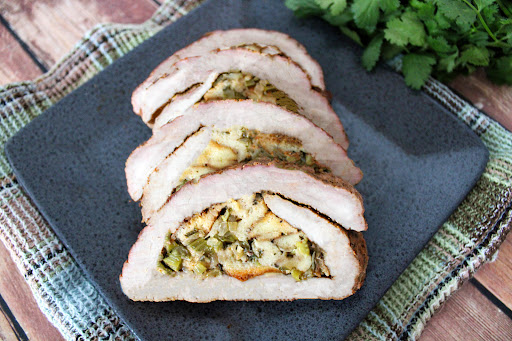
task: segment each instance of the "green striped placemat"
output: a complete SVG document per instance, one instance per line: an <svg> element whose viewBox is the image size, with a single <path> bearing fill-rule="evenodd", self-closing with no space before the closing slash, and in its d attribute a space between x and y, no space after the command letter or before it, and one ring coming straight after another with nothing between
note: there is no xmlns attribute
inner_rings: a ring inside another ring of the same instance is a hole
<svg viewBox="0 0 512 341"><path fill-rule="evenodd" d="M124 324L85 276L73 258L56 236L18 184L5 157L4 146L7 140L26 124L117 59L160 30L200 4L200 0L166 1L148 21L140 25L105 24L96 26L76 45L74 49L47 73L30 82L23 82L0 87L0 196L1 200L0 219L0 238L9 250L19 269L27 281L41 309L67 340L116 340L135 339L134 335ZM489 150L490 158L484 173L479 181L461 204L349 338L354 340L387 339L416 339L437 308L485 262L491 258L511 228L512 212L510 208L512 197L512 134L440 83L431 78L423 90L447 108L469 126L482 140Z"/></svg>

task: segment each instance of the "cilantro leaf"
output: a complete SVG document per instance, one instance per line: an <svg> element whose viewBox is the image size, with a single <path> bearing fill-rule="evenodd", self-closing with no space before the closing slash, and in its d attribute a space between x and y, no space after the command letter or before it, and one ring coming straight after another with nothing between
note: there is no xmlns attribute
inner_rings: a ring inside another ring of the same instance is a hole
<svg viewBox="0 0 512 341"><path fill-rule="evenodd" d="M470 25L476 20L476 12L472 9L466 4L462 1L458 0L436 0L436 3L440 12L449 19L454 20L460 26L465 30L469 30Z"/></svg>
<svg viewBox="0 0 512 341"><path fill-rule="evenodd" d="M369 70L374 68L379 59L388 60L402 54L403 70L407 84L418 89L432 72L437 79L448 80L460 72L470 73L481 67L485 67L491 79L512 84L511 68L512 50L512 2L508 0L411 0L407 1L393 0L285 0L286 5L299 16L318 15L331 24L338 27L346 35L365 48L362 57L362 65Z"/></svg>
<svg viewBox="0 0 512 341"><path fill-rule="evenodd" d="M321 8L326 10L328 9L331 14L335 16L338 15L344 11L344 10L347 6L347 0L315 0L315 1L319 6Z"/></svg>
<svg viewBox="0 0 512 341"><path fill-rule="evenodd" d="M379 6L381 9L385 14L389 14L395 11L399 8L400 4L400 1L398 0L381 0Z"/></svg>
<svg viewBox="0 0 512 341"><path fill-rule="evenodd" d="M426 3L418 1L411 1L411 6L417 10L418 17L422 20L428 20L434 17L435 12L436 8L433 2L426 2Z"/></svg>
<svg viewBox="0 0 512 341"><path fill-rule="evenodd" d="M471 45L462 51L460 59L460 62L465 65L469 63L477 66L489 66L489 52L488 48Z"/></svg>
<svg viewBox="0 0 512 341"><path fill-rule="evenodd" d="M475 32L471 32L468 36L468 41L473 44L477 46L482 47L486 46L489 40L489 36L487 32L483 31L473 31Z"/></svg>
<svg viewBox="0 0 512 341"><path fill-rule="evenodd" d="M362 43L358 33L355 31L351 30L348 28L344 26L340 27L341 32L351 39L355 41L358 45L363 46L363 43Z"/></svg>
<svg viewBox="0 0 512 341"><path fill-rule="evenodd" d="M363 29L369 33L375 31L378 20L380 15L379 10L379 0L354 0L351 9L354 14L354 20L357 27Z"/></svg>
<svg viewBox="0 0 512 341"><path fill-rule="evenodd" d="M505 56L496 60L487 71L487 76L494 82L498 84L512 84L512 56Z"/></svg>
<svg viewBox="0 0 512 341"><path fill-rule="evenodd" d="M392 19L387 23L387 27L385 30L385 38L392 43L400 46L404 46L408 43L417 46L422 46L425 42L426 34L422 23L414 12L405 12L401 17Z"/></svg>
<svg viewBox="0 0 512 341"><path fill-rule="evenodd" d="M459 55L459 51L458 50L452 54L449 55L441 58L438 63L438 69L445 72L450 73L455 69L456 65L456 59L457 59Z"/></svg>
<svg viewBox="0 0 512 341"><path fill-rule="evenodd" d="M381 48L384 38L382 34L381 34L374 37L370 42L364 51L362 58L362 63L365 68L369 71L373 69L379 59L381 52Z"/></svg>
<svg viewBox="0 0 512 341"><path fill-rule="evenodd" d="M322 13L322 9L314 2L307 0L286 0L285 5L292 10L293 10L295 15L299 17L305 17L313 15L318 15Z"/></svg>
<svg viewBox="0 0 512 341"><path fill-rule="evenodd" d="M431 48L435 51L439 53L448 53L453 50L453 48L443 36L435 36L437 37L432 36L428 36L427 38L427 42L430 47Z"/></svg>
<svg viewBox="0 0 512 341"><path fill-rule="evenodd" d="M494 4L495 0L474 0L475 3L478 10L482 10L482 9L491 5Z"/></svg>
<svg viewBox="0 0 512 341"><path fill-rule="evenodd" d="M430 75L432 71L432 66L436 63L436 59L431 56L411 53L404 56L402 62L402 71L404 75L406 84L414 89L420 89L424 84Z"/></svg>

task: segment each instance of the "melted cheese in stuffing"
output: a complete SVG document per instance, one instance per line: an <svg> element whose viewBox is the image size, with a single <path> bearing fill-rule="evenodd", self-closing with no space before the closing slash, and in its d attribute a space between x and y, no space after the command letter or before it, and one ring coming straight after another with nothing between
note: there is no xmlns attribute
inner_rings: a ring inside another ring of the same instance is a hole
<svg viewBox="0 0 512 341"><path fill-rule="evenodd" d="M194 272L199 275L204 276L225 274L243 281L268 272L279 272L292 275L298 280L314 277L329 277L329 272L323 261L323 251L310 241L305 234L274 214L269 210L260 194L244 196L240 199L214 205L200 214L195 215L181 225L175 233L169 236L168 244L175 246L163 248L159 269L166 273L171 274L177 271ZM180 253L179 266L175 266L177 256L173 253ZM170 262L171 257L174 262Z"/></svg>

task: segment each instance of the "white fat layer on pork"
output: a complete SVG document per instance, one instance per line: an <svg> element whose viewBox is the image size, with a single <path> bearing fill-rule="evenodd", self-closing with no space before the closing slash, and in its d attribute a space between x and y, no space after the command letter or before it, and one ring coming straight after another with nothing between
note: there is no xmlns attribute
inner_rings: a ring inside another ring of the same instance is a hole
<svg viewBox="0 0 512 341"><path fill-rule="evenodd" d="M240 126L270 134L281 134L301 140L303 149L313 156L319 163L329 168L333 174L342 178L351 184L357 184L363 176L361 172L348 157L345 150L339 145L324 131L305 118L274 105L267 103L256 102L249 100L239 101L227 100L200 104L188 109L186 114L181 116L154 133L150 139L134 151L127 160L125 169L129 194L133 200L140 200L145 186L151 173L158 167L160 172L169 167L178 167L184 170L195 160L194 153L187 157L186 153L174 160L173 152L182 144L185 139L201 128L224 130L234 126ZM195 148L201 151L206 147L205 140L201 142L187 141L187 145L192 146L196 142ZM173 178L168 178L171 183L175 183ZM159 165L165 160L165 164Z"/></svg>
<svg viewBox="0 0 512 341"><path fill-rule="evenodd" d="M160 78L158 82L148 89L137 88L132 97L132 104L136 113L140 113L143 120L148 123L152 118L155 112L169 101L175 94L183 92L193 85L202 83L214 72L220 73L238 71L250 74L267 81L286 94L297 104L299 113L307 118L333 136L334 140L346 149L348 145L348 140L344 132L343 127L337 115L331 107L327 99L321 94L313 89L307 75L294 63L287 58L279 56L271 56L243 49L231 49L193 57L187 58L176 63L171 67L167 76Z"/></svg>

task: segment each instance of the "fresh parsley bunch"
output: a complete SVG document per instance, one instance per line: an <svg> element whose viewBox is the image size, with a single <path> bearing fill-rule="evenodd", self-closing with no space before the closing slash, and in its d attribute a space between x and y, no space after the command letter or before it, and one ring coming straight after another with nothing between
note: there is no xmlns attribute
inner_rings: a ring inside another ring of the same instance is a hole
<svg viewBox="0 0 512 341"><path fill-rule="evenodd" d="M471 73L479 67L485 67L489 78L497 84L512 84L512 0L412 0L408 1L386 0L286 0L286 5L300 17L312 15L320 16L331 24L339 27L342 32L360 45L366 47L362 57L362 64L368 70L373 69L379 59L388 60L400 54L403 56L402 69L407 85L418 90L431 74L442 80L447 80L459 73Z"/></svg>

